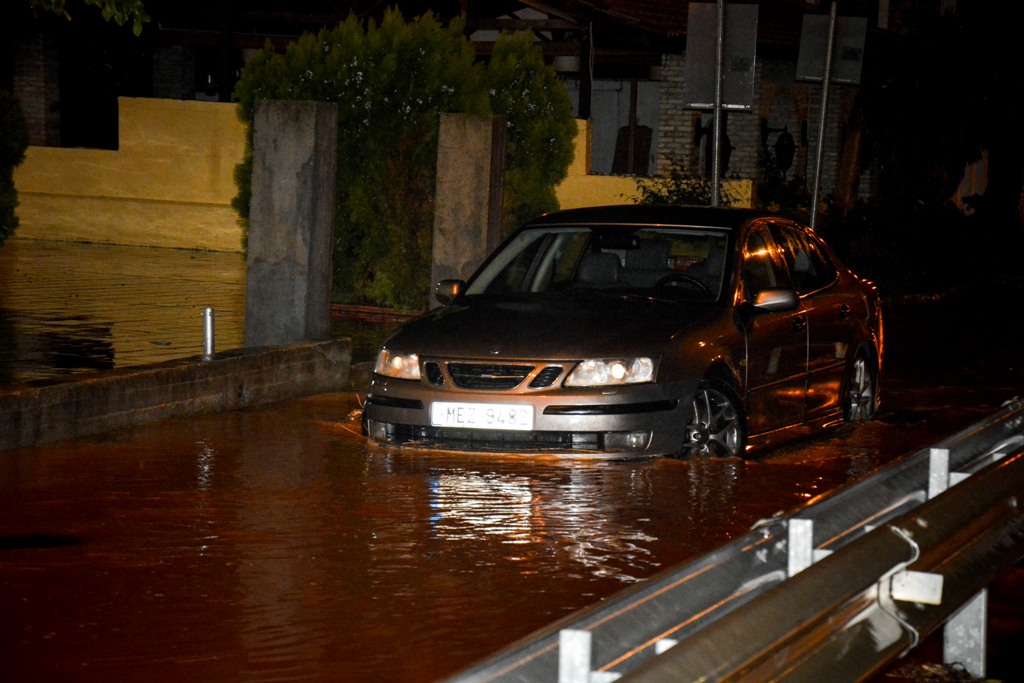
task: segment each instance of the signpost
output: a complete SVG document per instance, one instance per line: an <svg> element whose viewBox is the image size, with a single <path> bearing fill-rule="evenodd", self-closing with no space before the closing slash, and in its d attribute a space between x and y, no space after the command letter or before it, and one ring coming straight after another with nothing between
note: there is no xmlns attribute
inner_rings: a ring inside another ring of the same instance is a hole
<svg viewBox="0 0 1024 683"><path fill-rule="evenodd" d="M824 139L830 87L833 81L840 83L859 84L862 66L867 19L857 17L837 17L838 0L833 0L828 19L820 15L804 15L797 71L797 80L818 81L822 82L822 100L820 109L810 212L810 228L815 228L824 149Z"/></svg>
<svg viewBox="0 0 1024 683"><path fill-rule="evenodd" d="M712 206L719 206L722 127L722 111L726 109L748 110L752 109L758 5L740 4L725 5L724 0L713 3L690 3L688 13L687 46L684 105L696 109L713 109L712 156Z"/></svg>

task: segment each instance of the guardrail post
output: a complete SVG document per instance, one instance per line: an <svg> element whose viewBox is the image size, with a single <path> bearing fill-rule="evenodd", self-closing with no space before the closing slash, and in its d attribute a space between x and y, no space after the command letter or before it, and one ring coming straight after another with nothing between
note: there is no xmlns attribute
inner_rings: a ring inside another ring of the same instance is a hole
<svg viewBox="0 0 1024 683"><path fill-rule="evenodd" d="M982 589L968 602L949 618L945 624L943 633L944 649L944 662L948 664L960 663L972 677L983 679L986 675L987 630L987 589Z"/></svg>
<svg viewBox="0 0 1024 683"><path fill-rule="evenodd" d="M944 448L929 448L929 465L928 498L930 500L944 491L950 486L949 475L949 450Z"/></svg>
<svg viewBox="0 0 1024 683"><path fill-rule="evenodd" d="M559 633L558 683L612 683L620 678L621 674L613 672L592 672L591 668L592 642L592 635L590 631L579 629L562 629Z"/></svg>
<svg viewBox="0 0 1024 683"><path fill-rule="evenodd" d="M589 683L589 679L591 656L591 632L577 629L563 629L559 634L559 656L558 683Z"/></svg>
<svg viewBox="0 0 1024 683"><path fill-rule="evenodd" d="M788 576L791 577L810 566L814 561L813 544L813 520L795 518L788 521Z"/></svg>

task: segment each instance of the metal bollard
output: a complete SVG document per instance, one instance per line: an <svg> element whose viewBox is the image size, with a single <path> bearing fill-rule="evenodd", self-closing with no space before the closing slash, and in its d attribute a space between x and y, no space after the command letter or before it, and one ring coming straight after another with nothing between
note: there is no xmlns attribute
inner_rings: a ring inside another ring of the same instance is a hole
<svg viewBox="0 0 1024 683"><path fill-rule="evenodd" d="M204 327L204 359L208 359L212 357L214 353L214 309L210 307L206 307L203 311Z"/></svg>

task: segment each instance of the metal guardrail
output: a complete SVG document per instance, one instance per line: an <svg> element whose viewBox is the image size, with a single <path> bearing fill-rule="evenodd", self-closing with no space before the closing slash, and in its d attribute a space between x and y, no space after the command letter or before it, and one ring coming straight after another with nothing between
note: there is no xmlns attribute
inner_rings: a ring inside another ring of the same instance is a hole
<svg viewBox="0 0 1024 683"><path fill-rule="evenodd" d="M790 513L760 522L749 533L689 563L663 573L590 608L578 611L449 679L448 683L518 682L573 683L696 681L862 681L917 645L921 639L945 623L945 659L959 662L974 676L984 676L987 584L1024 555L1024 403L1014 400L993 416L928 448L898 460L855 483L825 495Z"/></svg>

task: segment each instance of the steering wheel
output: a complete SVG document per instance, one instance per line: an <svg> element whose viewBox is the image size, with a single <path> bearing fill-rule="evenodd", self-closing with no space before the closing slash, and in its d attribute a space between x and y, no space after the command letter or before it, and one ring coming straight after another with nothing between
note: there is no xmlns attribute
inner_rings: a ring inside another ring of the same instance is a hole
<svg viewBox="0 0 1024 683"><path fill-rule="evenodd" d="M710 295L711 291L705 283L693 276L680 272L673 272L659 279L654 285L655 289L664 287L677 285L690 286L699 289L702 293Z"/></svg>

